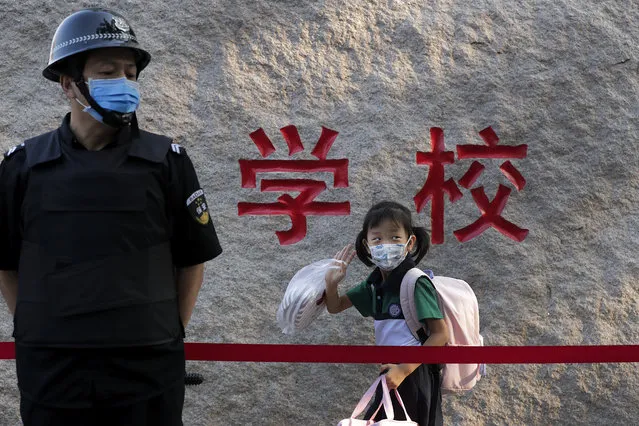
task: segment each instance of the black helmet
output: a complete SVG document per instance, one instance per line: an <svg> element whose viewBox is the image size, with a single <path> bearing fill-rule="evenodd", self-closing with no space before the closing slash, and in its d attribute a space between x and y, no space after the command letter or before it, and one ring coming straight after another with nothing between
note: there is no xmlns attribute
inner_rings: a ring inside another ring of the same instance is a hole
<svg viewBox="0 0 639 426"><path fill-rule="evenodd" d="M131 48L135 53L138 73L147 66L150 61L150 53L140 48L133 30L124 17L112 11L100 8L92 8L78 11L67 17L58 27L52 41L48 65L43 71L43 76L51 81L59 82L60 73L64 68L66 60L79 53L101 48L114 47L124 47Z"/></svg>

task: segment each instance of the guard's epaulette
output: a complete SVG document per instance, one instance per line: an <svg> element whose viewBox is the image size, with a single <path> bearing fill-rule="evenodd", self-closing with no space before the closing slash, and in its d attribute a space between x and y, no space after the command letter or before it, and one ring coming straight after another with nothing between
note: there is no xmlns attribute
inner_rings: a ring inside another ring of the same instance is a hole
<svg viewBox="0 0 639 426"><path fill-rule="evenodd" d="M4 154L4 158L6 159L10 158L13 154L20 150L24 149L24 143L15 146L10 149Z"/></svg>
<svg viewBox="0 0 639 426"><path fill-rule="evenodd" d="M171 151L179 155L183 154L184 151L182 147L178 144L172 143L171 146Z"/></svg>

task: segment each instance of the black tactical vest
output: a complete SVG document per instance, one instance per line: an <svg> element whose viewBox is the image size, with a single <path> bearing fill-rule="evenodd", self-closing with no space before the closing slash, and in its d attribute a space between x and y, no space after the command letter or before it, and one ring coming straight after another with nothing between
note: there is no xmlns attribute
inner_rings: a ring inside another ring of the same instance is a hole
<svg viewBox="0 0 639 426"><path fill-rule="evenodd" d="M35 345L81 347L106 347L160 344L176 339L182 332L177 301L175 278L170 246L171 228L168 169L166 159L170 146L170 139L144 132L129 145L117 167L96 170L72 164L64 152L71 147L62 146L60 129L25 142L27 181L22 211L23 235L19 269L19 286L14 328L16 342Z"/></svg>

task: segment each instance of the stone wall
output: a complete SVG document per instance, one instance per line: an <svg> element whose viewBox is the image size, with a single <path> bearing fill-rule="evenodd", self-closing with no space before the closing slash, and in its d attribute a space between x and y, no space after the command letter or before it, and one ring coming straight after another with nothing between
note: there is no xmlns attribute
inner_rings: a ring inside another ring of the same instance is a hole
<svg viewBox="0 0 639 426"><path fill-rule="evenodd" d="M253 343L373 344L372 323L352 309L334 317L324 313L310 328L295 336L282 335L275 322L275 312L293 272L315 260L329 257L355 238L368 207L379 200L394 199L412 208L416 221L430 228L430 203L418 214L412 199L426 181L428 168L415 162L416 151L430 151L429 127L443 127L447 151L464 144L484 145L477 132L491 125L504 145L528 144L527 158L510 160L528 182L518 191L498 169L504 160L480 160L486 168L473 187L484 186L491 201L500 183L512 190L502 217L531 232L519 243L490 228L469 242L459 243L452 232L474 222L480 214L469 189L462 188L462 199L445 205L444 244L434 245L421 266L470 282L479 300L483 336L489 345L639 344L639 303L637 249L639 241L638 67L639 8L632 2L618 0L462 1L213 1L203 2L169 0L160 2L108 1L103 3L126 15L153 59L141 77L143 103L139 111L141 127L175 137L191 156L211 206L224 253L207 265L205 282L186 336L189 341ZM187 389L184 425L330 425L347 416L378 371L374 365L223 363L188 363L188 370L204 374L205 384ZM494 365L471 393L443 400L447 425L635 424L639 415L639 375L634 364L593 365ZM69 108L58 86L40 76L56 26L70 12L94 3L79 1L0 0L0 148L7 149L26 138L55 128ZM315 173L310 177L327 181L329 189L318 197L319 201L350 201L350 216L309 216L306 238L295 244L281 246L274 232L291 227L286 216L238 216L238 201L273 202L280 195L242 187L238 160L262 158L248 135L262 126L278 149L269 159L289 159L279 128L295 124L307 149L291 158L307 160L323 125L340 133L327 157L349 159L349 187L335 189L329 173ZM18 398L14 362L0 362L0 425L18 424ZM343 286L344 290L365 278L368 269L355 261ZM12 320L4 305L0 309L0 340L11 340ZM473 160L460 160L446 168L447 178L461 179Z"/></svg>

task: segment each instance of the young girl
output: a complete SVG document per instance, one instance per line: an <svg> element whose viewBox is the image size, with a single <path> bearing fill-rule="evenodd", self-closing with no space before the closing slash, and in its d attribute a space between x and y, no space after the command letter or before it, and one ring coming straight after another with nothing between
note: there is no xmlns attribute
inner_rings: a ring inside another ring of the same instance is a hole
<svg viewBox="0 0 639 426"><path fill-rule="evenodd" d="M448 340L448 331L438 304L436 292L431 282L423 276L417 281L415 289L415 303L419 319L423 322L425 330L423 342L416 340L405 322L400 303L400 287L403 276L425 256L429 247L429 236L424 228L412 226L411 212L399 203L384 201L373 206L366 214L362 229L357 237L354 251L350 244L339 251L335 257L341 267L329 270L325 275L327 308L330 313L337 313L353 306L364 316L375 318L375 336L377 345L411 346L444 346ZM411 419L421 426L443 425L441 407L440 368L436 365L402 363L404 364L383 364L380 369L385 376L389 389L397 388ZM367 279L340 296L337 287L344 277L348 266L356 254L366 266L377 266ZM404 420L404 413L391 392L396 420ZM378 398L374 401L365 417L370 417L379 404L381 397L378 391ZM374 420L385 418L381 412Z"/></svg>

